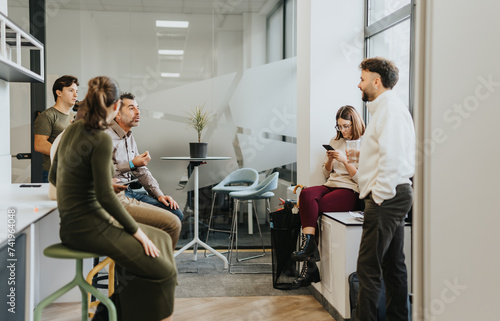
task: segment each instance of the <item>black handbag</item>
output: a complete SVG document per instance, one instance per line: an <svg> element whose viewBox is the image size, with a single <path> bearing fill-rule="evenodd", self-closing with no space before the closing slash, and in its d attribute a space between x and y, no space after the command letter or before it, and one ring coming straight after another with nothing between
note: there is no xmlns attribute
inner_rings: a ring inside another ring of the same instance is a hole
<svg viewBox="0 0 500 321"><path fill-rule="evenodd" d="M301 224L296 201L292 200L286 200L282 207L270 214L271 237L272 257L273 287L277 289L285 290L289 290L293 280L298 276L296 262L291 259L291 253L297 249L297 244L298 236L300 232Z"/></svg>

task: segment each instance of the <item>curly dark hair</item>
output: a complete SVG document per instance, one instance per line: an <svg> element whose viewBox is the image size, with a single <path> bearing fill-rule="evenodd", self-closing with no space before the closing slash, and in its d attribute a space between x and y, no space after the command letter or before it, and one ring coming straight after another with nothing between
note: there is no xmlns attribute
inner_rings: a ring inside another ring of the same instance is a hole
<svg viewBox="0 0 500 321"><path fill-rule="evenodd" d="M120 96L120 100L122 100L123 101L124 99L135 100L135 95L129 92L122 92ZM120 110L125 106L122 101L122 104L120 108Z"/></svg>
<svg viewBox="0 0 500 321"><path fill-rule="evenodd" d="M382 84L385 88L392 89L397 83L399 79L399 70L392 61L381 57L376 57L374 58L368 58L362 61L359 67L362 70L378 73L380 76Z"/></svg>
<svg viewBox="0 0 500 321"><path fill-rule="evenodd" d="M56 91L58 90L62 91L64 87L70 87L74 82L79 87L79 83L77 78L73 76L69 75L64 75L56 80L53 85L52 90L54 98L54 101L57 102L57 96L58 98Z"/></svg>
<svg viewBox="0 0 500 321"><path fill-rule="evenodd" d="M105 129L108 125L106 121L108 113L107 109L119 100L119 95L120 91L116 82L108 77L104 76L100 76L91 79L88 84L88 90L85 99L85 108L87 112L83 118L85 123L85 127L89 130L94 129Z"/></svg>
<svg viewBox="0 0 500 321"><path fill-rule="evenodd" d="M356 110L353 106L347 105L342 107L337 111L336 118L336 123L338 126L338 119L341 118L352 122L352 131L353 133L352 140L356 140L360 138L364 134L365 130L365 125L360 114ZM337 135L335 139L338 140L341 138L344 138L342 132L338 130Z"/></svg>
<svg viewBox="0 0 500 321"><path fill-rule="evenodd" d="M133 93L127 92L122 92L120 96L120 100L126 99L135 100L135 95L131 94Z"/></svg>

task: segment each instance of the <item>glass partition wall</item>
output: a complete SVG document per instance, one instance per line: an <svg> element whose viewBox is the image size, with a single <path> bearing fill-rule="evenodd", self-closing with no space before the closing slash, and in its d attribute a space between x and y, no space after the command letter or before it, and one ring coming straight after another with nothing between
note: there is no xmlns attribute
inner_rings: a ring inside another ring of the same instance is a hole
<svg viewBox="0 0 500 321"><path fill-rule="evenodd" d="M183 234L178 247L191 239L187 234L192 228L192 179L187 161L161 161L161 156L189 156L189 142L197 141L197 133L186 125L188 113L199 105L215 115L202 136L202 142L208 142L208 156L231 156L230 161L211 161L200 167L200 210L201 232L206 227L211 204L211 187L237 168L250 167L260 172L262 180L273 171L280 171L280 183L271 204L277 206L279 197L287 199L287 188L296 178L296 78L295 39L295 1L235 0L200 1L194 0L166 1L111 1L63 0L47 2L47 41L46 46L47 108L54 104L50 90L55 79L65 74L72 74L80 79L79 100L86 96L88 79L100 75L110 76L118 82L122 91L133 92L139 104L141 113L139 127L132 129L141 152L149 151L153 160L147 165L165 193L174 197L184 211ZM28 0L11 0L9 4L9 12L21 26L28 11ZM262 227L268 227L264 206L258 206ZM280 43L283 48L281 56L268 46ZM219 202L217 210L228 210L229 201ZM243 214L240 222L247 221Z"/></svg>

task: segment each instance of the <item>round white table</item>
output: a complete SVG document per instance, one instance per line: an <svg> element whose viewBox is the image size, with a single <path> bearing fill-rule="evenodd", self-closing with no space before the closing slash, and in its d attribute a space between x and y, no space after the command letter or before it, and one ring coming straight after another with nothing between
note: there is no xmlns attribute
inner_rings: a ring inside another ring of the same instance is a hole
<svg viewBox="0 0 500 321"><path fill-rule="evenodd" d="M204 242L199 239L199 194L199 177L198 166L199 166L207 162L205 161L220 160L228 160L232 157L219 157L215 156L202 158L192 158L187 156L185 157L161 157L162 160L180 160L189 161L194 167L193 173L194 175L194 238L187 244L179 250L174 253L174 257L178 256L178 255L192 246L194 250L194 260L197 261L197 246L198 244L202 246L209 251L224 261L224 268L228 270L228 262L227 258L211 247Z"/></svg>

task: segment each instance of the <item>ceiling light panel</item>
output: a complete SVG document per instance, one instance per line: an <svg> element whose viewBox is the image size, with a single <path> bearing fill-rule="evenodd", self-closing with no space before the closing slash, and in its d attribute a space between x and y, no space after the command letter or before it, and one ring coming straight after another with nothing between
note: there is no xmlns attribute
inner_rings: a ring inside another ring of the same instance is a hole
<svg viewBox="0 0 500 321"><path fill-rule="evenodd" d="M189 21L178 21L160 20L156 20L156 27L173 28L188 28L189 26Z"/></svg>
<svg viewBox="0 0 500 321"><path fill-rule="evenodd" d="M162 51L161 49L157 52L161 55L169 55L180 56L184 54L184 50L167 50L163 49Z"/></svg>
<svg viewBox="0 0 500 321"><path fill-rule="evenodd" d="M180 77L180 73L161 73L161 77L168 78L176 78Z"/></svg>

